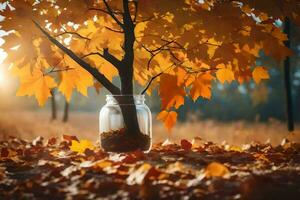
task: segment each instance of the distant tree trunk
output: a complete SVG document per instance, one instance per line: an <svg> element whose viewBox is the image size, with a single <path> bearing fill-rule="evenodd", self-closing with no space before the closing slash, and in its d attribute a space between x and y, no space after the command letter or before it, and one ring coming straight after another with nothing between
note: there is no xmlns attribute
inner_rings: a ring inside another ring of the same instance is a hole
<svg viewBox="0 0 300 200"><path fill-rule="evenodd" d="M57 110L56 103L55 94L55 90L51 90L51 96L52 94L51 99L51 120L55 120L57 117Z"/></svg>
<svg viewBox="0 0 300 200"><path fill-rule="evenodd" d="M291 82L290 57L287 57L284 62L284 79L286 95L286 108L287 126L289 131L293 131L294 129L293 109L292 95ZM291 40L290 33L290 22L289 18L287 18L286 17L285 22L284 31L286 35L287 33L288 39L285 43L286 47L290 48L290 38Z"/></svg>
<svg viewBox="0 0 300 200"><path fill-rule="evenodd" d="M65 100L64 112L63 117L63 122L68 122L69 116L69 102L68 104L67 100Z"/></svg>

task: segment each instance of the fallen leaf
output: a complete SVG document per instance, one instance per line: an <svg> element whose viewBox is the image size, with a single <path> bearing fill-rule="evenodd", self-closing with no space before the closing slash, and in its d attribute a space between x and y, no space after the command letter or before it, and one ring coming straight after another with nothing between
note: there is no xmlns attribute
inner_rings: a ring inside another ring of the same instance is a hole
<svg viewBox="0 0 300 200"><path fill-rule="evenodd" d="M79 141L77 137L76 136L68 135L63 135L63 139L68 141L71 142L73 140Z"/></svg>
<svg viewBox="0 0 300 200"><path fill-rule="evenodd" d="M138 184L139 185L143 183L144 181L144 179L149 171L152 167L153 166L147 163L146 163L142 165L136 170L132 173L131 174L126 180L127 184L130 185Z"/></svg>
<svg viewBox="0 0 300 200"><path fill-rule="evenodd" d="M72 140L70 148L73 151L79 153L84 153L86 149L91 149L91 150L95 148L91 142L87 140L80 140L79 142L75 140Z"/></svg>
<svg viewBox="0 0 300 200"><path fill-rule="evenodd" d="M216 162L213 162L211 163L206 167L205 172L206 177L223 177L228 174L229 174L229 172L228 168L224 165L220 163Z"/></svg>
<svg viewBox="0 0 300 200"><path fill-rule="evenodd" d="M9 154L9 150L6 148L2 148L1 151L1 157L8 157Z"/></svg>
<svg viewBox="0 0 300 200"><path fill-rule="evenodd" d="M186 151L191 149L192 147L192 143L191 143L188 141L184 139L181 140L181 145L182 149L186 150Z"/></svg>

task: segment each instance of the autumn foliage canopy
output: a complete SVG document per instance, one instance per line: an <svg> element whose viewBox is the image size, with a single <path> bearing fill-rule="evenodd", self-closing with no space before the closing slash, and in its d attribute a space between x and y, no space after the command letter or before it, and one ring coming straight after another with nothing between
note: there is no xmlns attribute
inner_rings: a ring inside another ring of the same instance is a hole
<svg viewBox="0 0 300 200"><path fill-rule="evenodd" d="M6 61L10 66L12 73L20 79L20 86L17 92L17 96L35 96L39 104L43 106L51 95L50 90L57 87L69 102L74 90L86 96L88 87L94 87L98 90L103 86L107 88L102 82L97 82L93 76L51 42L39 28L42 29L74 53L105 79L107 84L112 84L113 77L120 77L119 71L116 66L126 53L124 32L122 28L125 15L124 2L128 3L128 12L133 24L135 38L134 47L133 78L141 86L149 86L146 93L150 94L157 87L161 98L161 107L162 111L158 116L170 130L177 119L176 109L184 104L185 96L189 96L195 101L199 98L211 99L211 93L212 81L217 81L221 83L237 81L241 84L252 79L258 84L261 80L269 78L267 66L256 66L256 59L263 53L279 61L293 53L283 43L289 38L282 32L282 24L287 17L296 23L300 22L299 14L300 6L297 0L246 0L232 1L206 0L202 1L186 0L134 0L130 1L112 0L95 1L91 0L45 0L41 1L29 0L14 0L6 1L2 0L1 14L4 18L0 23L1 29L8 33L2 37L5 41L2 47L8 55ZM153 83L147 85L154 76Z"/></svg>

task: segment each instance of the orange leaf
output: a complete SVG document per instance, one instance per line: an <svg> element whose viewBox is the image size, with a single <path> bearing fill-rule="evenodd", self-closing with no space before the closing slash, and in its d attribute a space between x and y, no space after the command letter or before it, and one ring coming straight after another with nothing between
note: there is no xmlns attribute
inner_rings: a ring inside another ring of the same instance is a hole
<svg viewBox="0 0 300 200"><path fill-rule="evenodd" d="M208 73L204 73L206 74L201 74L198 76L197 77L193 83L192 87L190 91L190 94L193 100L196 101L200 96L204 98L209 99L211 98L211 81L212 81L214 77L210 74Z"/></svg>
<svg viewBox="0 0 300 200"><path fill-rule="evenodd" d="M163 121L165 126L168 130L169 131L171 131L172 128L175 124L177 120L177 113L173 111L167 112L169 111L163 111L158 114L157 119Z"/></svg>
<svg viewBox="0 0 300 200"><path fill-rule="evenodd" d="M228 174L229 174L229 172L228 168L224 165L220 163L216 162L213 162L211 163L206 167L205 172L206 177L222 177Z"/></svg>
<svg viewBox="0 0 300 200"><path fill-rule="evenodd" d="M174 106L175 108L179 108L180 106L184 104L184 100L185 92L183 84L179 85L177 83L177 77L173 75L165 74L164 73L161 77L160 81L159 94L161 98L162 104L162 109L168 109Z"/></svg>
<svg viewBox="0 0 300 200"><path fill-rule="evenodd" d="M18 90L16 95L19 96L34 96L37 100L39 105L41 106L45 105L45 104L47 100L51 95L50 90L51 89L57 86L53 78L47 75L44 75L42 71L39 69L34 68L32 72L33 73L28 73L23 75L25 76L20 76L20 86Z"/></svg>
<svg viewBox="0 0 300 200"><path fill-rule="evenodd" d="M253 71L252 73L254 81L256 81L254 82L258 84L262 81L261 80L265 79L269 79L270 77L268 71L265 67L261 66L257 66Z"/></svg>
<svg viewBox="0 0 300 200"><path fill-rule="evenodd" d="M221 68L223 69L219 69L216 73L217 79L223 84L227 81L229 83L230 83L234 80L235 80L233 71L231 69L227 68Z"/></svg>

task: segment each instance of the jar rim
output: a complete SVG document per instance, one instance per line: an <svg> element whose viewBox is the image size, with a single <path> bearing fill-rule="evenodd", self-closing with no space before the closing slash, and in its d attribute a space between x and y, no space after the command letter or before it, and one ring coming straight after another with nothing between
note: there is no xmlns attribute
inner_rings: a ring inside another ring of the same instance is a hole
<svg viewBox="0 0 300 200"><path fill-rule="evenodd" d="M134 99L135 104L143 103L145 100L145 95L114 95L108 94L110 95L106 95L106 101L110 101L112 103L127 105L127 104L130 105L132 104L131 99ZM118 99L118 103L117 101L116 99Z"/></svg>
<svg viewBox="0 0 300 200"><path fill-rule="evenodd" d="M140 94L128 95L124 95L120 94L116 95L110 94L105 95L108 97L122 97L120 96L129 97L133 97L131 96L136 97L145 97L145 95L144 94Z"/></svg>

